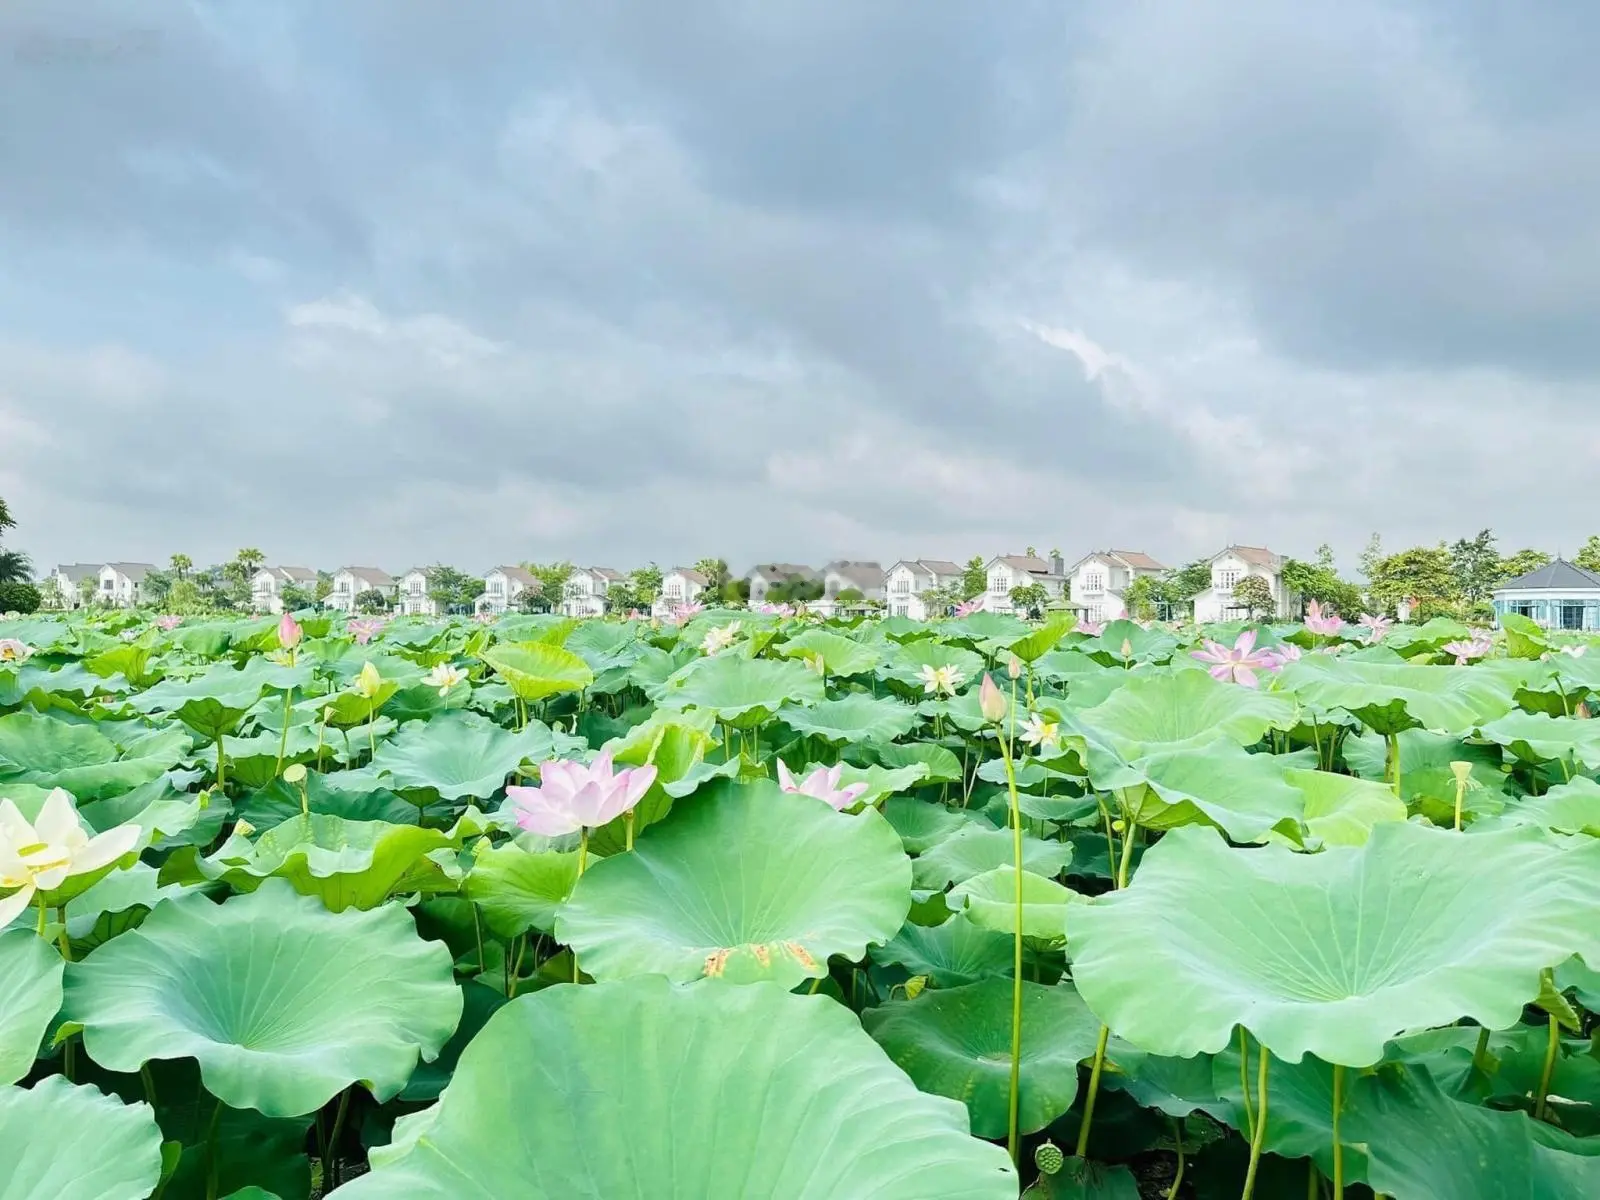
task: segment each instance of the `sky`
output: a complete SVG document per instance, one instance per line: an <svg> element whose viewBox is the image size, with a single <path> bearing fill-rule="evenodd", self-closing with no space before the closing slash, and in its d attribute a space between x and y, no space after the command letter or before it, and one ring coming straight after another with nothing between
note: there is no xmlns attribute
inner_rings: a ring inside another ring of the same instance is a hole
<svg viewBox="0 0 1600 1200"><path fill-rule="evenodd" d="M1503 546L1575 551L1600 522L1584 501L1600 460L1600 77L1590 68L1600 6L1471 0L1313 5L1257 0L958 0L476 0L12 1L0 9L0 487L19 525L7 541L37 561L223 561L244 545L291 565L461 566L560 559L604 565L877 559L1126 547L1176 563L1240 541L1307 558L1328 541L1347 570L1374 529L1391 549L1496 528Z"/></svg>

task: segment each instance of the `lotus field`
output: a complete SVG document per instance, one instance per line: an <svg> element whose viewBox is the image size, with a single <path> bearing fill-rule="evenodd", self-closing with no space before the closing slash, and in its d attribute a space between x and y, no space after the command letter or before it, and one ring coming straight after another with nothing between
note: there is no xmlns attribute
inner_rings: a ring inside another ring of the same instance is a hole
<svg viewBox="0 0 1600 1200"><path fill-rule="evenodd" d="M743 611L682 611L676 620L347 621L341 614L182 622L135 612L0 620L0 1200L545 1198L762 1200L1388 1196L1398 1200L1600 1197L1600 795L1600 656L1516 618L1492 637L1450 622L1350 624L1315 611L1306 623L1188 629L1117 621L1098 629L979 613L941 622L831 622Z"/></svg>

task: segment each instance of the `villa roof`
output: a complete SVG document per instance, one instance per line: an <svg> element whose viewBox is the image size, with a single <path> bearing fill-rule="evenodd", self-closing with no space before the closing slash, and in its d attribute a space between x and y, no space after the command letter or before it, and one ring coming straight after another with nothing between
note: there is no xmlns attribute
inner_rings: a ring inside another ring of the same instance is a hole
<svg viewBox="0 0 1600 1200"><path fill-rule="evenodd" d="M1544 565L1513 579L1503 581L1497 586L1496 591L1528 589L1574 591L1600 591L1600 576L1577 566L1563 559L1557 558Z"/></svg>

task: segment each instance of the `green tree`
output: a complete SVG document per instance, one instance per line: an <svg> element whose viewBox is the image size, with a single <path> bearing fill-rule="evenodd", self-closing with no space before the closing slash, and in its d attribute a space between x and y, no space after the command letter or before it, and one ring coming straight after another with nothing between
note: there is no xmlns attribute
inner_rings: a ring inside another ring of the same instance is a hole
<svg viewBox="0 0 1600 1200"><path fill-rule="evenodd" d="M156 569L148 572L141 586L141 600L154 606L162 606L176 580L170 572Z"/></svg>
<svg viewBox="0 0 1600 1200"><path fill-rule="evenodd" d="M357 610L366 614L375 614L384 612L389 609L389 599L380 589L367 589L357 594L354 598L354 603Z"/></svg>
<svg viewBox="0 0 1600 1200"><path fill-rule="evenodd" d="M1372 532L1364 549L1358 557L1358 572L1370 585L1374 578L1379 564L1385 559L1380 535L1376 532Z"/></svg>
<svg viewBox="0 0 1600 1200"><path fill-rule="evenodd" d="M1267 580L1255 575L1246 575L1236 583L1233 589L1233 599L1236 606L1243 607L1252 620L1261 615L1270 615L1275 603Z"/></svg>
<svg viewBox="0 0 1600 1200"><path fill-rule="evenodd" d="M707 591L714 595L720 595L731 578L727 562L723 559L707 557L697 560L692 568L705 577Z"/></svg>
<svg viewBox="0 0 1600 1200"><path fill-rule="evenodd" d="M1143 575L1133 579L1125 589L1123 595L1123 602L1129 616L1138 620L1152 620L1157 617L1159 610L1158 592L1161 585L1155 576Z"/></svg>
<svg viewBox="0 0 1600 1200"><path fill-rule="evenodd" d="M1336 574L1336 567L1335 556L1331 546L1327 543L1323 543L1318 546L1314 565L1321 570Z"/></svg>
<svg viewBox="0 0 1600 1200"><path fill-rule="evenodd" d="M1414 597L1419 604L1418 614L1424 617L1450 611L1459 596L1449 550L1441 543L1435 547L1413 547L1386 557L1373 565L1369 593L1374 607L1381 613L1392 613L1401 600Z"/></svg>
<svg viewBox="0 0 1600 1200"><path fill-rule="evenodd" d="M538 580L540 587L538 594L530 599L529 603L537 608L553 609L560 604L564 596L566 584L575 568L568 560L544 564L528 562L522 565Z"/></svg>
<svg viewBox="0 0 1600 1200"><path fill-rule="evenodd" d="M959 582L960 598L963 603L984 593L987 589L987 573L984 559L974 555L965 565L962 571Z"/></svg>
<svg viewBox="0 0 1600 1200"><path fill-rule="evenodd" d="M636 603L632 606L647 610L659 595L662 583L663 573L657 564L651 561L648 565L633 569L628 578Z"/></svg>
<svg viewBox="0 0 1600 1200"><path fill-rule="evenodd" d="M789 604L793 605L809 603L818 599L823 595L824 585L820 579L793 578L779 583L769 588L767 594L767 602L774 604Z"/></svg>
<svg viewBox="0 0 1600 1200"><path fill-rule="evenodd" d="M169 571L175 581L186 579L189 571L193 569L192 559L188 555L181 553L174 553L169 560Z"/></svg>
<svg viewBox="0 0 1600 1200"><path fill-rule="evenodd" d="M30 558L20 551L10 550L0 547L0 583L27 583L31 581L33 570ZM16 527L16 521L12 516L4 499L0 497L0 533Z"/></svg>
<svg viewBox="0 0 1600 1200"><path fill-rule="evenodd" d="M1210 559L1199 559L1166 573L1165 578L1173 595L1185 601L1210 588L1212 579Z"/></svg>
<svg viewBox="0 0 1600 1200"><path fill-rule="evenodd" d="M1577 566L1592 572L1600 572L1600 535L1591 535L1573 561Z"/></svg>
<svg viewBox="0 0 1600 1200"><path fill-rule="evenodd" d="M430 598L445 612L469 607L486 586L480 577L468 574L445 564L440 563L428 568L428 585Z"/></svg>
<svg viewBox="0 0 1600 1200"><path fill-rule="evenodd" d="M188 615L208 611L210 607L196 582L192 579L186 578L175 580L166 597L165 609L173 614Z"/></svg>
<svg viewBox="0 0 1600 1200"><path fill-rule="evenodd" d="M1286 590L1298 596L1302 609L1314 599L1323 609L1330 609L1352 620L1362 608L1362 594L1358 587L1340 578L1331 567L1331 554L1325 558L1320 549L1317 564L1285 557L1282 568L1283 584Z"/></svg>
<svg viewBox="0 0 1600 1200"><path fill-rule="evenodd" d="M749 603L750 587L748 579L744 578L733 578L725 582L721 591L721 598L723 603L731 605L744 605Z"/></svg>
<svg viewBox="0 0 1600 1200"><path fill-rule="evenodd" d="M77 585L81 604L86 607L96 604L99 588L99 578L97 574L90 574L80 579Z"/></svg>
<svg viewBox="0 0 1600 1200"><path fill-rule="evenodd" d="M333 592L334 588L332 573L318 569L314 595L316 601L320 603Z"/></svg>
<svg viewBox="0 0 1600 1200"><path fill-rule="evenodd" d="M1009 599L1014 610L1035 619L1040 618L1050 598L1049 592L1041 583L1032 582L1013 587L1009 593Z"/></svg>
<svg viewBox="0 0 1600 1200"><path fill-rule="evenodd" d="M39 589L29 582L19 581L0 581L0 613L15 612L26 614L37 611L42 603L42 597Z"/></svg>
<svg viewBox="0 0 1600 1200"><path fill-rule="evenodd" d="M279 590L279 598L285 610L296 611L313 607L318 599L315 590L292 582L282 584Z"/></svg>
<svg viewBox="0 0 1600 1200"><path fill-rule="evenodd" d="M0 496L0 534L9 529L14 528L16 524L15 520L9 512L9 508L4 498Z"/></svg>
<svg viewBox="0 0 1600 1200"><path fill-rule="evenodd" d="M1500 564L1500 580L1511 579L1538 569L1551 561L1551 555L1535 549L1523 549L1504 559Z"/></svg>
<svg viewBox="0 0 1600 1200"><path fill-rule="evenodd" d="M1491 529L1484 528L1472 539L1458 539L1450 548L1451 567L1457 593L1471 604L1487 598L1502 576L1502 562L1495 544L1496 540Z"/></svg>

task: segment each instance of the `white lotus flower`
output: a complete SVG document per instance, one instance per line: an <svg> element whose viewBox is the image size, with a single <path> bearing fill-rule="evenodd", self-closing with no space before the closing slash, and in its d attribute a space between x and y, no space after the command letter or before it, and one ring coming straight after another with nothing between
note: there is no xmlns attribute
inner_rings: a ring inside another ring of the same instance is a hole
<svg viewBox="0 0 1600 1200"><path fill-rule="evenodd" d="M742 623L736 620L723 627L713 628L705 637L701 645L702 651L708 655L713 655L732 645L736 639Z"/></svg>
<svg viewBox="0 0 1600 1200"><path fill-rule="evenodd" d="M450 690L468 679L466 671L450 663L439 663L428 672L423 681L428 686L437 688L441 697L447 696Z"/></svg>
<svg viewBox="0 0 1600 1200"><path fill-rule="evenodd" d="M22 641L15 639L6 638L0 640L0 663L18 663L25 662L33 653L32 648Z"/></svg>
<svg viewBox="0 0 1600 1200"><path fill-rule="evenodd" d="M926 694L951 696L965 683L965 677L960 668L952 664L936 667L926 663L921 669L920 676Z"/></svg>
<svg viewBox="0 0 1600 1200"><path fill-rule="evenodd" d="M70 877L100 870L133 850L140 839L140 827L128 823L92 837L82 827L72 796L59 787L49 794L36 820L30 823L10 799L0 800L0 890L17 889L0 900L0 929L9 924L33 902L36 892L57 889Z"/></svg>
<svg viewBox="0 0 1600 1200"><path fill-rule="evenodd" d="M1055 749L1059 744L1059 723L1045 720L1039 713L1032 713L1024 724L1019 735L1024 742L1036 748Z"/></svg>

